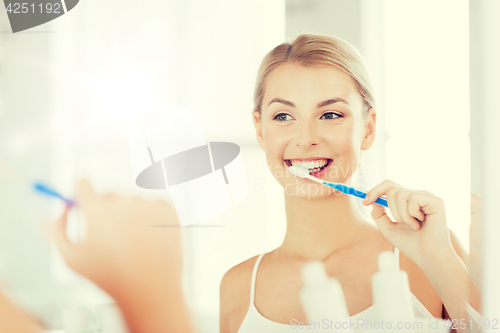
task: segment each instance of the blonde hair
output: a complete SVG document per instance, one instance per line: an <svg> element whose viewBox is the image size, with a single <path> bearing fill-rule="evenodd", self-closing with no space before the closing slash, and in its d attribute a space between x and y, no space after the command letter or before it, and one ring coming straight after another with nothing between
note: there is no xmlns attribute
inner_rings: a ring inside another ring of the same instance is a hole
<svg viewBox="0 0 500 333"><path fill-rule="evenodd" d="M363 103L367 110L375 106L373 88L369 78L366 66L361 56L353 46L340 38L319 35L305 34L299 36L291 43L285 43L281 44L268 53L263 60L259 69L254 96L255 110L260 112L265 91L266 84L270 74L277 68L284 64L291 63L307 67L320 66L335 66L350 76L354 81L358 91L362 98Z"/></svg>

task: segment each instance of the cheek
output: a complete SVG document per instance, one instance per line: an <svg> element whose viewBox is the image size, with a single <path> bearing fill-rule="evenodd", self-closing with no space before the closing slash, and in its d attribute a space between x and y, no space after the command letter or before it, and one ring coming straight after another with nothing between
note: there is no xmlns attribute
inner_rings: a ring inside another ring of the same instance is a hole
<svg viewBox="0 0 500 333"><path fill-rule="evenodd" d="M281 159L284 155L285 149L289 141L288 135L287 135L286 131L283 131L276 128L268 128L264 133L265 142L266 154L268 158L279 158Z"/></svg>
<svg viewBox="0 0 500 333"><path fill-rule="evenodd" d="M337 154L342 155L348 154L359 148L357 145L359 140L358 140L354 130L348 127L343 128L332 132L330 136L330 142L333 148Z"/></svg>

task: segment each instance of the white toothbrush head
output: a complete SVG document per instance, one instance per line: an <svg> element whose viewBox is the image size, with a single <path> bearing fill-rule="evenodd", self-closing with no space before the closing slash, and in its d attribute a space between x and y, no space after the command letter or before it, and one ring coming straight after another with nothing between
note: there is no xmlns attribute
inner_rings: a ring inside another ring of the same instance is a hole
<svg viewBox="0 0 500 333"><path fill-rule="evenodd" d="M291 166L290 168L289 166L289 171L296 176L302 178L307 178L308 174L309 176L308 170L302 167L298 166Z"/></svg>
<svg viewBox="0 0 500 333"><path fill-rule="evenodd" d="M299 166L291 166L290 168L289 166L289 171L294 175L298 177L303 178L309 179L319 183L321 183L323 182L319 179L309 174L307 169L304 168Z"/></svg>

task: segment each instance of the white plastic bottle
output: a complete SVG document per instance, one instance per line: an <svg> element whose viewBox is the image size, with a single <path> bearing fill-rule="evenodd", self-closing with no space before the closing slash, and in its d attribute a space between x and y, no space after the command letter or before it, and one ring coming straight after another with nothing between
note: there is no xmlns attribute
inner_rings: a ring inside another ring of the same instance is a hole
<svg viewBox="0 0 500 333"><path fill-rule="evenodd" d="M309 321L318 332L336 332L351 333L349 326L349 315L340 283L335 279L327 276L323 263L319 261L312 261L303 265L301 272L303 281L303 287L300 292L300 300L305 313Z"/></svg>
<svg viewBox="0 0 500 333"><path fill-rule="evenodd" d="M378 320L397 322L397 321L410 322L414 320L414 313L412 305L407 273L396 268L395 257L393 252L386 251L379 254L378 259L378 271L372 277L372 290L374 306Z"/></svg>

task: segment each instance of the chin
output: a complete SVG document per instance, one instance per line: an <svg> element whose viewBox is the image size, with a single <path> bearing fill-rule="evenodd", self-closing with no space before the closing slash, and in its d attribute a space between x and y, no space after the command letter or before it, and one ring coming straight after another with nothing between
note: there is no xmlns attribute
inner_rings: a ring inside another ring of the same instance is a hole
<svg viewBox="0 0 500 333"><path fill-rule="evenodd" d="M313 182L308 180L302 179L295 179L295 181L291 180L285 184L282 184L284 188L284 192L285 196L292 196L309 200L317 200L325 198L337 192L336 190L330 187Z"/></svg>

